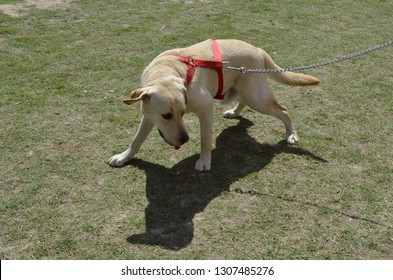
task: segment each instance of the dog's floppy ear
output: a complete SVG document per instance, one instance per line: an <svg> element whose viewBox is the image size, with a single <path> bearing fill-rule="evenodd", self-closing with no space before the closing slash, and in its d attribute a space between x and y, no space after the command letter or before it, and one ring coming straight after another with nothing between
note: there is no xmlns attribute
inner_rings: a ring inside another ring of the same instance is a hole
<svg viewBox="0 0 393 280"><path fill-rule="evenodd" d="M139 101L144 100L147 98L150 98L150 93L148 93L145 89L141 88L143 89L137 89L131 92L131 96L130 99L124 99L123 102L128 105L130 105L134 103Z"/></svg>

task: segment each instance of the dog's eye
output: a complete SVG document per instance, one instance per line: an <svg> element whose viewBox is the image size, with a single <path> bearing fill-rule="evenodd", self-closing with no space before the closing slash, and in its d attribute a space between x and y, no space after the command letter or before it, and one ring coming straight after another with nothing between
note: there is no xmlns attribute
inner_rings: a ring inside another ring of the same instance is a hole
<svg viewBox="0 0 393 280"><path fill-rule="evenodd" d="M162 117L167 120L173 119L171 118L174 116L170 113L166 113L168 114L163 114Z"/></svg>

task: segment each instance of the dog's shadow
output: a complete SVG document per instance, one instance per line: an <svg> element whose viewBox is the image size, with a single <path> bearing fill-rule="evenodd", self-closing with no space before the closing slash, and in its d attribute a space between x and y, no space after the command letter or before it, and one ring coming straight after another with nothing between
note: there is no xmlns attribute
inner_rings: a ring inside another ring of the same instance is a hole
<svg viewBox="0 0 393 280"><path fill-rule="evenodd" d="M283 141L275 145L261 144L247 134L247 129L254 124L247 119L239 118L239 123L222 131L216 140L216 147L212 152L212 170L208 172L199 172L194 170L194 165L200 155L188 157L169 169L160 165L133 158L130 164L146 172L146 192L148 204L145 210L146 232L133 235L127 238L130 243L156 245L172 250L179 250L188 246L192 241L194 234L194 228L193 219L196 214L203 211L209 203L223 192L229 191L231 184L251 173L260 171L271 162L274 157L281 153L289 153L308 157L321 162L327 161L307 151L294 147L290 147Z"/></svg>

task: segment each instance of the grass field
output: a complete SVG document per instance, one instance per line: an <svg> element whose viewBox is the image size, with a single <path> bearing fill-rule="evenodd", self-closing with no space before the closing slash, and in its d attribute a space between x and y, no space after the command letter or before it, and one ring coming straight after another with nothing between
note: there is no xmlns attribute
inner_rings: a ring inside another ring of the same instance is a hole
<svg viewBox="0 0 393 280"><path fill-rule="evenodd" d="M240 119L224 120L221 113L226 109L216 103L212 171L200 173L192 169L199 152L199 125L194 115L186 115L186 122L191 140L176 153L154 131L133 161L123 168L111 168L105 163L111 156L126 149L135 133L140 119L140 106L127 107L120 102L137 86L144 67L158 54L167 49L186 46L210 38L234 38L244 40L267 50L281 67L289 67L320 62L392 40L392 1L382 0L346 1L305 0L263 1L138 1L93 1L89 0L59 1L56 6L24 4L22 0L1 1L0 6L0 138L0 255L1 259L393 259L393 78L393 46L350 61L307 72L321 79L321 86L310 88L293 88L271 83L277 99L289 109L302 141L292 148L282 144L284 129L279 120L246 109ZM10 5L19 5L17 9L10 13Z"/></svg>

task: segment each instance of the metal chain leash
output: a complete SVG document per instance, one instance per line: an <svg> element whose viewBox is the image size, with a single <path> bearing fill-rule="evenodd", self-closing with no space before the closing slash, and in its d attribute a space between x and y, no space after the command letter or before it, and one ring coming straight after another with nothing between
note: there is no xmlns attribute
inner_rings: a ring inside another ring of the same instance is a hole
<svg viewBox="0 0 393 280"><path fill-rule="evenodd" d="M298 71L317 68L322 67L358 57L387 47L393 45L393 39L383 44L378 45L368 49L357 52L338 58L324 62L303 66L287 68L273 69L253 69L242 67L224 66L224 69L239 71L243 73L274 73L289 72Z"/></svg>

